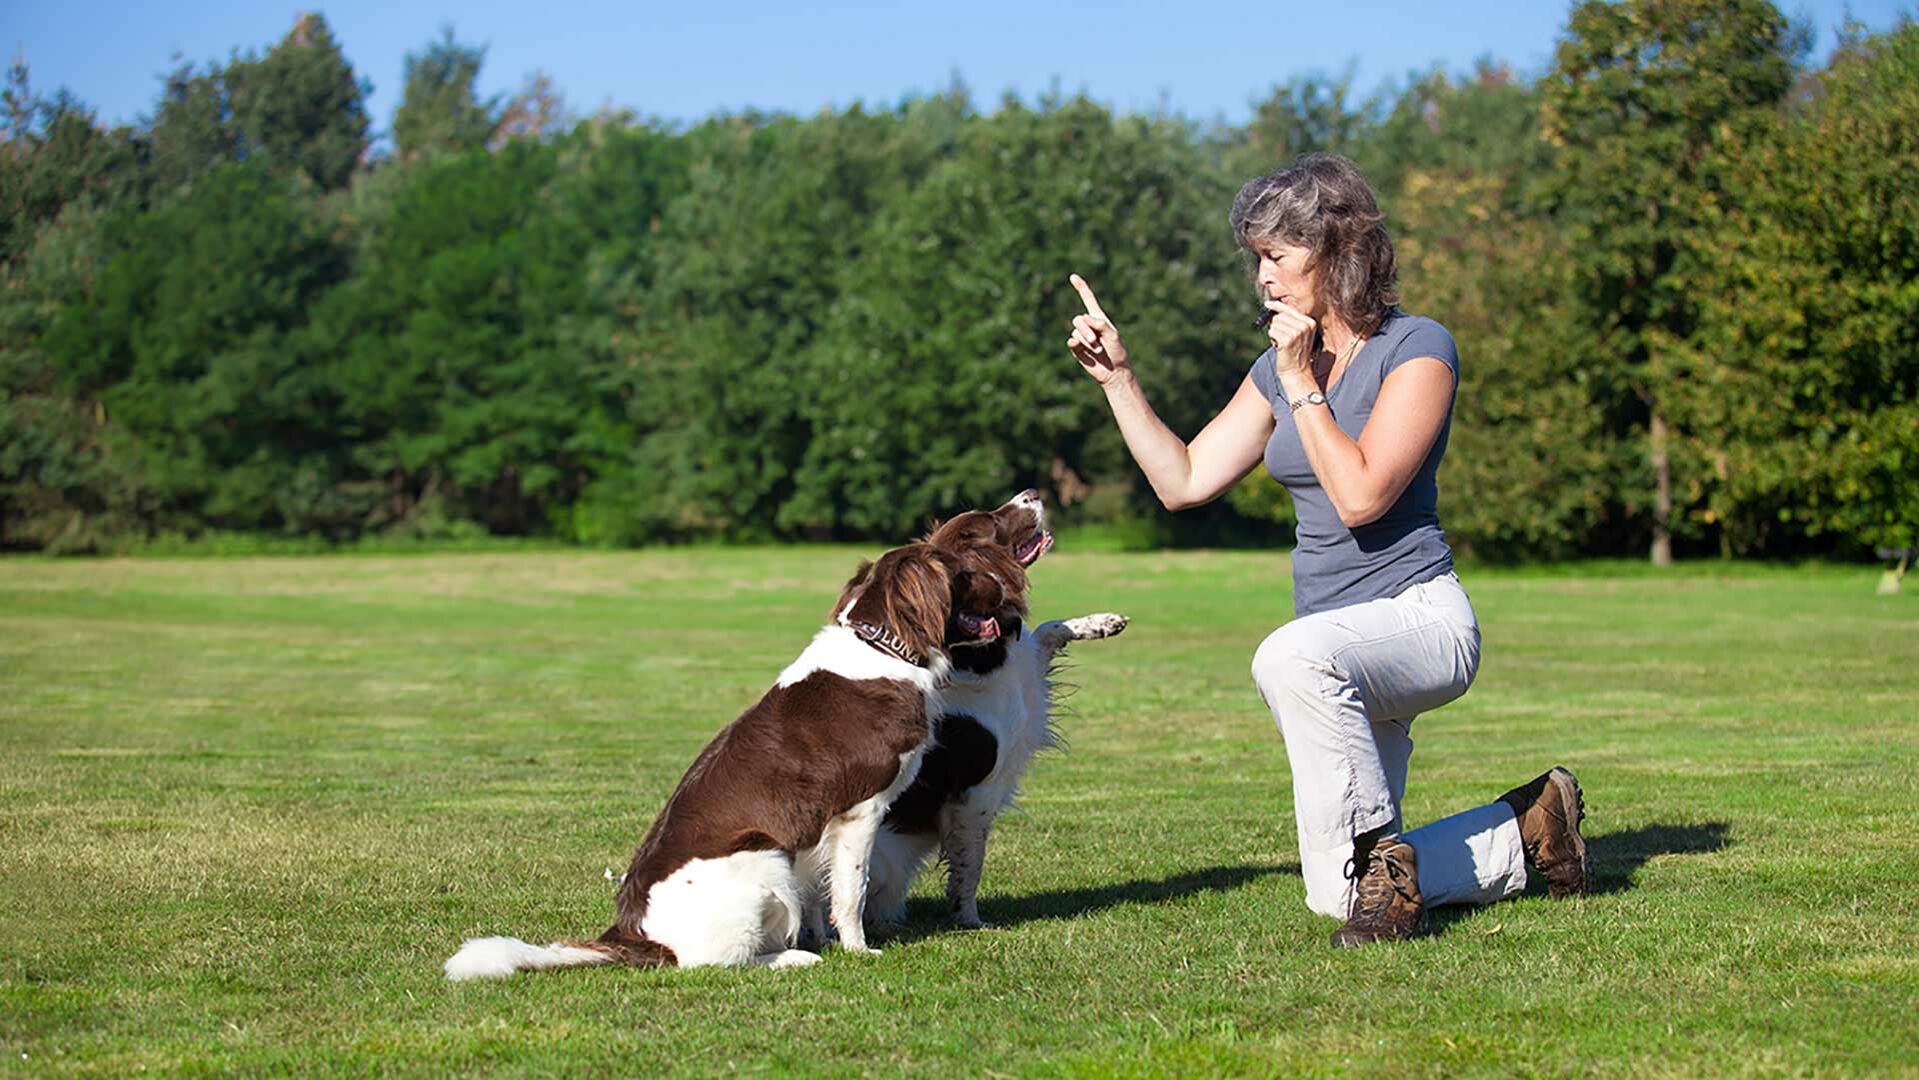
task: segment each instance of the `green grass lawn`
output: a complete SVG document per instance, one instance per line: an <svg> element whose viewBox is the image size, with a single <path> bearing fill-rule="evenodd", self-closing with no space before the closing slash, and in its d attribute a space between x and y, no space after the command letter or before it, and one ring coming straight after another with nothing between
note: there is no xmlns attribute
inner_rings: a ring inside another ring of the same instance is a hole
<svg viewBox="0 0 1919 1080"><path fill-rule="evenodd" d="M1919 594L1875 597L1871 568L1609 567L1467 574L1485 632L1484 665L1472 693L1417 723L1408 823L1484 802L1557 761L1585 783L1599 895L1560 903L1535 893L1491 908L1443 912L1432 939L1341 953L1302 903L1283 749L1246 673L1253 647L1291 611L1284 558L1254 553L1087 554L1062 548L1035 569L1036 617L1116 610L1134 617L1124 637L1076 646L1065 751L1035 764L1021 811L1000 819L981 888L987 932L942 932L934 875L923 879L908 933L876 960L838 955L798 972L581 970L449 985L439 967L465 936L502 932L540 941L604 929L617 870L699 746L757 696L808 639L861 552L850 548L101 561L0 560L0 1073L723 1074L1093 1075L1915 1073L1919 1047Z"/></svg>

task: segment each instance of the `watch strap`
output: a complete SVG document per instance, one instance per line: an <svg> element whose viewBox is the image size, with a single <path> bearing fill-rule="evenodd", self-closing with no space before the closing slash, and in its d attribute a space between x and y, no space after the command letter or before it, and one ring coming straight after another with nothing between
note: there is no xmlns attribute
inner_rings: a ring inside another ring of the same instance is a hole
<svg viewBox="0 0 1919 1080"><path fill-rule="evenodd" d="M1310 404L1325 404L1327 399L1322 391L1315 390L1296 399L1288 400L1289 412L1295 413L1301 408Z"/></svg>

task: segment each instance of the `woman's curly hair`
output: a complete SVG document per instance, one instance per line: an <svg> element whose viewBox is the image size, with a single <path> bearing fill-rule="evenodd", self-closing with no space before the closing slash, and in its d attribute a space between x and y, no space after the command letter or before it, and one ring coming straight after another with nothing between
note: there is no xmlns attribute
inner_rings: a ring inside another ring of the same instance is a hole
<svg viewBox="0 0 1919 1080"><path fill-rule="evenodd" d="M1316 273L1329 304L1351 328L1362 334L1373 334L1398 302L1396 258L1373 190L1353 162L1339 155L1316 153L1301 157L1292 167L1246 182L1236 197L1229 217L1237 245L1254 254L1259 242L1277 240L1309 249L1307 270Z"/></svg>

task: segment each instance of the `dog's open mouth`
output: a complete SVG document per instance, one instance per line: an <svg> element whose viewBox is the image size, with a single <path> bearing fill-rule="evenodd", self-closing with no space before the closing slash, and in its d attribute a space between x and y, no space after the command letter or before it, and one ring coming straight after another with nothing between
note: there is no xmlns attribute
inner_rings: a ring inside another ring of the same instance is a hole
<svg viewBox="0 0 1919 1080"><path fill-rule="evenodd" d="M1014 554L1022 566L1031 566L1053 546L1053 537L1051 533L1040 529L1015 549Z"/></svg>
<svg viewBox="0 0 1919 1080"><path fill-rule="evenodd" d="M996 618L990 615L977 615L969 613L960 613L956 620L963 631L972 636L968 639L973 642L988 642L996 639L1002 634Z"/></svg>

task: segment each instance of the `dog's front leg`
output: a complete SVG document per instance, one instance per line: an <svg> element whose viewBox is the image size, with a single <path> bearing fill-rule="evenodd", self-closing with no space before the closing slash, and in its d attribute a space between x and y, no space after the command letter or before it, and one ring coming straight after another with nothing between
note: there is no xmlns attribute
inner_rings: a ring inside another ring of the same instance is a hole
<svg viewBox="0 0 1919 1080"><path fill-rule="evenodd" d="M942 856L948 867L946 891L953 923L966 929L981 929L984 925L977 911L977 892L983 869L984 854L993 819L993 812L986 808L962 805L949 809L940 822Z"/></svg>
<svg viewBox="0 0 1919 1080"><path fill-rule="evenodd" d="M882 814L876 802L870 801L843 815L831 828L831 858L828 876L833 920L838 930L841 949L855 954L878 955L880 950L867 947L863 920L871 856Z"/></svg>
<svg viewBox="0 0 1919 1080"><path fill-rule="evenodd" d="M1101 613L1069 619L1048 621L1034 630L1034 638L1040 650L1042 662L1050 662L1055 654L1071 641L1100 639L1116 635L1125 629L1129 621L1127 616L1114 613Z"/></svg>

